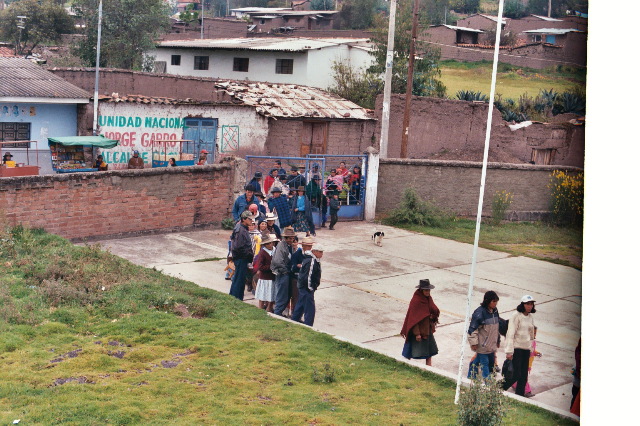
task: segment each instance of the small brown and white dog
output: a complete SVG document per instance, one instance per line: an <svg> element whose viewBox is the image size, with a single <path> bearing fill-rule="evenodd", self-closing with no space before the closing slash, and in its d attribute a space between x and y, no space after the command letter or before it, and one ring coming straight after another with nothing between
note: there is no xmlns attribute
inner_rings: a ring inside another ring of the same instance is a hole
<svg viewBox="0 0 640 426"><path fill-rule="evenodd" d="M377 231L373 234L372 239L376 245L381 247L382 245L382 241L385 234L383 233L385 232Z"/></svg>

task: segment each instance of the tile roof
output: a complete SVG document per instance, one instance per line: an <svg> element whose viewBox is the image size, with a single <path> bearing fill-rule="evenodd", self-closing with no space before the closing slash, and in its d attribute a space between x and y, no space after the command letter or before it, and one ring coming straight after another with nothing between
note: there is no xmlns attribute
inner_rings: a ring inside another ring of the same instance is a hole
<svg viewBox="0 0 640 426"><path fill-rule="evenodd" d="M173 105L189 103L193 103L193 99L179 99L164 97L157 97L141 95L126 95L122 96L117 93L113 93L110 95L99 95L97 100L102 101L115 103L126 102L148 104L156 104Z"/></svg>
<svg viewBox="0 0 640 426"><path fill-rule="evenodd" d="M84 99L88 100L91 96L90 93L68 82L37 64L27 59L17 58L6 58L0 57L0 101L4 98L40 98L63 99Z"/></svg>
<svg viewBox="0 0 640 426"><path fill-rule="evenodd" d="M233 81L225 81L215 84L216 88L225 90L227 94L247 105L255 107L258 114L268 117L283 118L290 118L303 117L328 119L333 118L340 118L362 120L374 120L367 110L350 101L320 89L306 86L287 84L255 83L249 83Z"/></svg>
<svg viewBox="0 0 640 426"><path fill-rule="evenodd" d="M0 57L20 57L16 55L14 53L14 49L9 47L4 46L0 46Z"/></svg>

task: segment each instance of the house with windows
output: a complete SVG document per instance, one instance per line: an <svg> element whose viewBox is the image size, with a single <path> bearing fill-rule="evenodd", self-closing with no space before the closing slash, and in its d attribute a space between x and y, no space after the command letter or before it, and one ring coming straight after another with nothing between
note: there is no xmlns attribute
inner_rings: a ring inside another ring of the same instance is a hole
<svg viewBox="0 0 640 426"><path fill-rule="evenodd" d="M174 75L293 84L298 84L326 89L334 83L331 68L334 62L348 61L354 68L366 68L372 64L371 45L367 38L303 38L299 37L273 38L262 38L198 39L192 40L168 40L159 42L156 49L151 54L155 56L155 71Z"/></svg>
<svg viewBox="0 0 640 426"><path fill-rule="evenodd" d="M14 162L34 165L38 163L42 167L41 174L51 170L51 165L47 137L72 136L77 135L78 108L90 102L91 94L45 69L41 66L27 59L12 57L0 57L0 142L16 142L9 144L2 144L2 150L12 152ZM29 155L27 159L27 147Z"/></svg>

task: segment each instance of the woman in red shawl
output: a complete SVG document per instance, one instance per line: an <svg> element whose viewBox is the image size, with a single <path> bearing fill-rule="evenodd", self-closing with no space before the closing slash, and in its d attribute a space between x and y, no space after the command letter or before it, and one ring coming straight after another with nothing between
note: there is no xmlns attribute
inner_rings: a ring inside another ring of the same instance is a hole
<svg viewBox="0 0 640 426"><path fill-rule="evenodd" d="M430 295L430 290L435 288L428 279L421 279L410 302L404 323L400 334L405 338L405 344L403 348L402 354L405 358L412 359L426 359L426 365L432 366L431 357L438 353L437 345L433 334L437 325L440 312Z"/></svg>

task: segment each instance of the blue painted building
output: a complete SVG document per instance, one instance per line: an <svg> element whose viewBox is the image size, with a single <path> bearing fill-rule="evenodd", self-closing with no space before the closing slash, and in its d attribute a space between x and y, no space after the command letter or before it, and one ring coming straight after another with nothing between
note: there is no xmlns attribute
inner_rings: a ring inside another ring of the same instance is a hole
<svg viewBox="0 0 640 426"><path fill-rule="evenodd" d="M17 142L13 144L3 144L2 148L3 152L9 151L17 163L39 164L41 174L53 174L47 141L48 137L77 136L78 105L90 103L91 93L77 87L29 60L20 58L0 58L0 142ZM27 160L26 145L29 144L29 157Z"/></svg>

